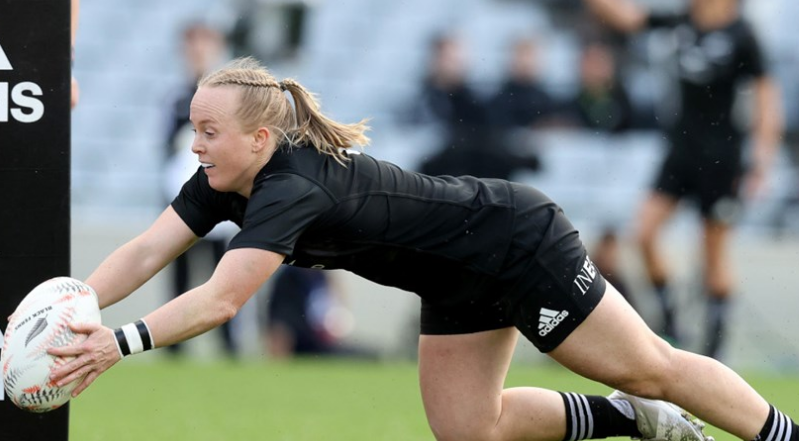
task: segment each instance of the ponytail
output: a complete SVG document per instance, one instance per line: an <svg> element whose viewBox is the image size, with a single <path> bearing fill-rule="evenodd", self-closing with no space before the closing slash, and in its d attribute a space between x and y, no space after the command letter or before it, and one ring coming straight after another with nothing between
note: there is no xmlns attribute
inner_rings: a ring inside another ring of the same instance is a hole
<svg viewBox="0 0 799 441"><path fill-rule="evenodd" d="M367 119L363 119L359 123L345 124L334 121L321 113L318 103L314 95L293 79L287 78L279 82L281 89L289 92L293 98L297 124L297 128L293 131L292 142L299 144L309 144L315 146L319 152L333 156L340 162L347 160L346 155L339 149L346 149L356 145L365 146L369 144L370 140L364 133L370 128L366 125Z"/></svg>

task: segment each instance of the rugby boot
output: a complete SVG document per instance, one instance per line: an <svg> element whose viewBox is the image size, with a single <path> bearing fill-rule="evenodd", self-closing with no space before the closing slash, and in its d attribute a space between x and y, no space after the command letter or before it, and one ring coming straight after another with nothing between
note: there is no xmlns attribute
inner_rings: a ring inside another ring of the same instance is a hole
<svg viewBox="0 0 799 441"><path fill-rule="evenodd" d="M713 438L703 433L704 423L700 421L678 406L664 401L640 398L617 390L607 397L611 400L618 399L628 401L635 412L637 426L642 435L641 439L645 441L713 441Z"/></svg>

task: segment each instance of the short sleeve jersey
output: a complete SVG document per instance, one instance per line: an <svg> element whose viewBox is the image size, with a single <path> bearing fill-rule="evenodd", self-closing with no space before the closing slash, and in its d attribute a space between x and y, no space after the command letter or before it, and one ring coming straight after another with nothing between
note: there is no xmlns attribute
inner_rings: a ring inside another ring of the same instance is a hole
<svg viewBox="0 0 799 441"><path fill-rule="evenodd" d="M171 205L196 235L204 236L219 222L230 219L242 228L230 242L229 249L254 248L272 251L286 256L284 263L304 267L347 270L381 284L396 287L428 296L456 282L460 290L477 289L478 282L498 275L509 248L513 226L514 202L510 183L499 180L444 176L435 177L412 172L362 153L350 152L345 166L312 147L284 147L279 148L257 176L249 200L237 194L217 192L209 186L207 177L201 168L184 186Z"/></svg>
<svg viewBox="0 0 799 441"><path fill-rule="evenodd" d="M741 136L732 120L732 112L737 88L741 81L763 76L767 71L762 51L753 30L745 21L738 19L722 28L710 31L704 31L695 26L688 15L673 16L652 16L649 21L650 27L657 28L667 27L673 29L677 46L676 61L676 71L679 79L681 102L680 116L674 128L673 134L686 134L692 138L703 133L724 138Z"/></svg>

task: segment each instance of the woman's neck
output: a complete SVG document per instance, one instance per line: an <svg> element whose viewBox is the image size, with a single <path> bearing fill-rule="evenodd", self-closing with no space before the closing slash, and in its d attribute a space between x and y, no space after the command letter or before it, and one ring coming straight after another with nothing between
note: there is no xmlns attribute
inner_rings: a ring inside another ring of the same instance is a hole
<svg viewBox="0 0 799 441"><path fill-rule="evenodd" d="M254 186L255 180L260 172L270 160L278 146L272 145L265 153L253 161L252 166L248 169L249 171L248 176L251 178L246 180L246 186L237 191L238 194L248 199L250 198Z"/></svg>

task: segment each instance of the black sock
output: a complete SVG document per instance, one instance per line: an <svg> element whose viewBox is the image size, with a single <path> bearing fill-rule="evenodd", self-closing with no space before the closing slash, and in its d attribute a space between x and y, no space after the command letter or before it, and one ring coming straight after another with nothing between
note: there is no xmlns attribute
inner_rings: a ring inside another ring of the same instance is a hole
<svg viewBox="0 0 799 441"><path fill-rule="evenodd" d="M771 405L769 414L766 422L760 432L756 437L754 441L795 441L799 440L799 427L788 417Z"/></svg>
<svg viewBox="0 0 799 441"><path fill-rule="evenodd" d="M715 358L718 358L720 351L725 339L726 333L726 326L729 304L727 296L722 296L710 295L708 302L705 355Z"/></svg>
<svg viewBox="0 0 799 441"><path fill-rule="evenodd" d="M576 441L586 439L596 439L619 436L640 438L642 436L636 425L633 409L627 404L628 416L611 403L606 397L598 396L591 396L573 393L561 393L566 409L566 435L563 441Z"/></svg>
<svg viewBox="0 0 799 441"><path fill-rule="evenodd" d="M679 339L677 333L675 319L675 310L671 296L666 282L661 281L654 283L653 287L661 309L663 321L663 335L677 343Z"/></svg>

